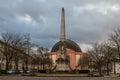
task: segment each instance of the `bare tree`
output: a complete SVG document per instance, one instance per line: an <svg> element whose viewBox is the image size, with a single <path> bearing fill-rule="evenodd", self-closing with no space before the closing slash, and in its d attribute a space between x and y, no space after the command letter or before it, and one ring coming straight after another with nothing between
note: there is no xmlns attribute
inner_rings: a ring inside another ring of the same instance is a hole
<svg viewBox="0 0 120 80"><path fill-rule="evenodd" d="M13 46L21 50L25 50L22 48L24 45L24 36L19 34L14 34L13 36L13 40L11 44ZM16 66L16 70L18 70L19 60L22 58L20 57L22 53L23 56L25 54L18 51L14 50L13 53L14 62Z"/></svg>
<svg viewBox="0 0 120 80"><path fill-rule="evenodd" d="M103 69L105 73L107 70L107 75L109 75L110 71L112 68L112 63L113 61L116 57L117 56L113 53L115 53L115 49L111 44L111 42L107 41L108 42L104 42L100 44L97 43L93 45L93 49L92 49L88 51L89 55L89 63L92 63L88 66L91 67L93 67L98 69L99 71L100 76Z"/></svg>
<svg viewBox="0 0 120 80"><path fill-rule="evenodd" d="M102 67L104 64L104 54L102 52L102 48L100 44L97 43L93 45L93 49L92 49L88 51L89 55L89 63L92 63L91 67L92 66L96 69L98 69L100 76L102 73Z"/></svg>
<svg viewBox="0 0 120 80"><path fill-rule="evenodd" d="M37 71L38 70L40 70L40 66L42 59L41 61L41 56L38 54L32 54L32 58L33 57L31 64L32 62L33 68L34 69L36 69L35 66L37 66Z"/></svg>
<svg viewBox="0 0 120 80"><path fill-rule="evenodd" d="M23 45L24 43L23 49L24 47L24 52L26 53L24 57L24 59L23 62L24 60L23 65L23 70L26 72L28 69L29 60L31 48L32 46L30 40L30 34L26 34L25 36L24 34L24 41Z"/></svg>
<svg viewBox="0 0 120 80"><path fill-rule="evenodd" d="M52 58L51 60L48 53L46 53L45 55L44 62L45 66L46 64L46 69L49 70L51 70L52 66Z"/></svg>
<svg viewBox="0 0 120 80"><path fill-rule="evenodd" d="M39 55L39 57L41 60L41 65L43 70L45 70L45 63L46 65L45 58L45 54L47 53L48 49L47 48L39 47L37 51L38 51Z"/></svg>
<svg viewBox="0 0 120 80"><path fill-rule="evenodd" d="M120 29L116 29L118 30L115 30L111 33L109 37L109 41L110 41L113 48L113 52L114 56L113 58L114 70L115 75L116 73L116 69L115 71L116 65L115 67L116 61L118 62L119 61L120 63Z"/></svg>
<svg viewBox="0 0 120 80"><path fill-rule="evenodd" d="M1 50L5 57L6 61L6 70L7 70L11 67L9 67L11 62L12 62L13 53L13 49L5 45L2 45L2 50ZM11 45L11 44L13 41L13 34L11 33L2 33L1 38L2 36L2 41L7 44Z"/></svg>
<svg viewBox="0 0 120 80"><path fill-rule="evenodd" d="M112 67L111 63L112 64L113 57L114 59L114 53L113 55L114 48L112 47L110 42L104 42L104 44L103 42L101 46L102 48L102 52L104 55L104 59L106 66L107 71L107 75L109 75L109 73Z"/></svg>
<svg viewBox="0 0 120 80"><path fill-rule="evenodd" d="M119 57L120 60L120 29L116 29L118 30L114 30L114 32L109 36L110 38L110 40L115 48L117 49L117 53Z"/></svg>
<svg viewBox="0 0 120 80"><path fill-rule="evenodd" d="M2 33L1 37L3 38L1 38L2 48L0 49L1 51L1 53L3 53L5 57L6 61L6 70L10 69L11 67L12 62L14 61L14 62L16 66L16 70L18 70L18 65L21 54L21 52L23 56L24 55L26 54L25 49L26 51L25 47L26 49L24 42L25 44L26 39L23 35L17 34L13 33L15 34L11 33Z"/></svg>

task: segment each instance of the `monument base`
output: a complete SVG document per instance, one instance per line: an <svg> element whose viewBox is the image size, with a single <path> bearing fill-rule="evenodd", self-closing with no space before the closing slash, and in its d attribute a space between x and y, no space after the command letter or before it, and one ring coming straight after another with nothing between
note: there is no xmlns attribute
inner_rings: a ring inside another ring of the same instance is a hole
<svg viewBox="0 0 120 80"><path fill-rule="evenodd" d="M56 65L55 72L71 72L70 66L69 65L69 61L67 59L59 58L56 62L57 64Z"/></svg>

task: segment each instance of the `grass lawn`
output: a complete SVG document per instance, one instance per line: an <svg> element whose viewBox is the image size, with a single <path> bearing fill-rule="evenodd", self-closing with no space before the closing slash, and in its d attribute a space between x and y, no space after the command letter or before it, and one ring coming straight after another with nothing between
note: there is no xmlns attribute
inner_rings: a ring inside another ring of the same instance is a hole
<svg viewBox="0 0 120 80"><path fill-rule="evenodd" d="M23 75L26 76L31 76L44 77L57 77L55 76L59 77L63 77L61 76L68 77L87 77L89 75L87 74L57 74L51 73L53 74L43 73L35 73L33 74L29 74L31 75L25 74Z"/></svg>

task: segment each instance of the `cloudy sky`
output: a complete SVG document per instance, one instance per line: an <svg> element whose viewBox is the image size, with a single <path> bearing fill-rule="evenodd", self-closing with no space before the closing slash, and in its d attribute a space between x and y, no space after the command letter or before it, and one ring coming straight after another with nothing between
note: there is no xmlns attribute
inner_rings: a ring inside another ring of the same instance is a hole
<svg viewBox="0 0 120 80"><path fill-rule="evenodd" d="M89 47L91 46L91 43L96 42L102 41L106 39L107 39L108 34L115 29L119 28L120 24L120 0L0 0L0 33L4 32L21 33L28 33L31 35L31 39L32 43L35 43L45 47L50 48L58 41L59 41L60 29L60 28L61 8L64 7L65 9L65 15L66 25L65 23L66 29L66 34L67 38L72 40L78 43L83 50L84 51Z"/></svg>

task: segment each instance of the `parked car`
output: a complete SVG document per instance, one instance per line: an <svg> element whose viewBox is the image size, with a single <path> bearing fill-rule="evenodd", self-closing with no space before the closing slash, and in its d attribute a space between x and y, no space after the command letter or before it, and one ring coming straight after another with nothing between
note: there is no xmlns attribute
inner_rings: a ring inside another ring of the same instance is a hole
<svg viewBox="0 0 120 80"><path fill-rule="evenodd" d="M14 74L23 73L23 70L8 70L7 73L10 74Z"/></svg>
<svg viewBox="0 0 120 80"><path fill-rule="evenodd" d="M24 71L23 70L19 70L19 73L23 73Z"/></svg>
<svg viewBox="0 0 120 80"><path fill-rule="evenodd" d="M7 73L10 74L15 74L16 72L16 70L8 70Z"/></svg>

